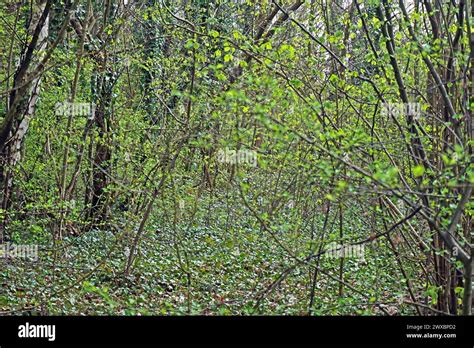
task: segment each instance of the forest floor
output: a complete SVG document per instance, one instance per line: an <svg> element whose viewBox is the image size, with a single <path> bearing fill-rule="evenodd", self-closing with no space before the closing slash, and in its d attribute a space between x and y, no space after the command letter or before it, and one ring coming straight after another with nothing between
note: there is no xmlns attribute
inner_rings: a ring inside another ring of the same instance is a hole
<svg viewBox="0 0 474 348"><path fill-rule="evenodd" d="M285 314L307 315L314 274L305 267L295 267L296 261L287 256L261 231L240 231L239 236L207 227L195 227L184 232L168 232L149 230L143 237L136 257L128 275L124 272L130 252L126 245L126 236L98 230L92 231L78 237L66 237L57 244L56 254L48 246L40 247L39 260L2 259L0 309L1 314L98 315L165 315L169 314L214 315ZM369 257L366 261L348 259L345 263L345 284L361 292L349 290L348 297L338 283L326 275L319 273L314 295L312 314L327 315L367 315L382 314L377 304L382 303L385 308L391 309L390 304L399 304L402 293L397 294L394 289L400 289L399 279L383 258ZM339 270L339 260L322 258L320 265L333 277L337 277ZM279 238L288 246L295 246L294 241L304 239L282 234ZM377 287L367 288L366 283L375 283ZM407 307L405 314L412 314L412 308ZM281 275L286 275L280 283Z"/></svg>

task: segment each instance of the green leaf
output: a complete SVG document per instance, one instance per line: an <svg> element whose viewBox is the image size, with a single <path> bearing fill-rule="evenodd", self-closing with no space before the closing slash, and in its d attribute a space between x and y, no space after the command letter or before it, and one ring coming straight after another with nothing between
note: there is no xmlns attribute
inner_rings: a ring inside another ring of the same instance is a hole
<svg viewBox="0 0 474 348"><path fill-rule="evenodd" d="M413 168L413 173L414 177L419 177L423 175L425 171L425 169L423 165L418 165Z"/></svg>

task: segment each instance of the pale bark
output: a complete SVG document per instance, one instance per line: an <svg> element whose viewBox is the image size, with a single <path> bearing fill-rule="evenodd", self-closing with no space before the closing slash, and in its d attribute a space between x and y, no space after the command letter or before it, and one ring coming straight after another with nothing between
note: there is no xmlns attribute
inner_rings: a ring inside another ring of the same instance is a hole
<svg viewBox="0 0 474 348"><path fill-rule="evenodd" d="M38 99L41 79L40 75L34 75L30 82L28 81L30 72L37 70L47 46L47 42L49 31L49 13L51 2L44 0L34 2L32 15L28 30L30 34L33 38L15 73L15 78L13 88L9 100L9 110L2 125L2 143L0 144L1 158L0 168L2 174L3 194L1 207L4 211L9 210L13 184L13 168L21 159L21 151L25 136L28 130L31 118L34 116ZM4 231L7 221L7 216L2 222L0 239L4 238ZM35 51L34 57L40 57L36 59L33 57L33 51Z"/></svg>

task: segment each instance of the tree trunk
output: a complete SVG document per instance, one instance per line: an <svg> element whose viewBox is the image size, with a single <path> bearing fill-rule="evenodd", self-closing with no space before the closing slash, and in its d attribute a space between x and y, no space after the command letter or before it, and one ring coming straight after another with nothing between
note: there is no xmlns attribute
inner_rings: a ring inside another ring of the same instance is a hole
<svg viewBox="0 0 474 348"><path fill-rule="evenodd" d="M33 58L33 51L35 51L35 57L42 57L42 54L46 49L49 30L49 13L52 1L40 0L35 2L28 30L32 39L28 47L23 53L20 63L14 75L14 81L12 91L10 92L8 110L3 122L0 133L0 179L2 186L3 195L1 203L1 208L6 212L10 209L14 172L13 167L21 160L21 150L24 139L28 129L30 120L34 115L38 98L41 78L37 76L30 80L29 74L38 67L39 60ZM9 239L5 234L5 229L8 222L8 214L6 213L0 225L0 243L4 238Z"/></svg>

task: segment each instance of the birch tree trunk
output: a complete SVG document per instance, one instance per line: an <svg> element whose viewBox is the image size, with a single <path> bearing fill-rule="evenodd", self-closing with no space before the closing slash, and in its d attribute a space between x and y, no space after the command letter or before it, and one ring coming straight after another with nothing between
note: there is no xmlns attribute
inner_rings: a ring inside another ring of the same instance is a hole
<svg viewBox="0 0 474 348"><path fill-rule="evenodd" d="M49 30L49 12L53 1L41 0L35 0L33 4L31 18L28 28L29 35L32 39L29 45L22 55L14 76L13 88L9 96L8 110L0 130L0 177L3 194L1 201L1 207L5 214L0 226L0 241L8 238L5 234L5 228L8 222L8 217L7 213L10 207L13 184L14 166L20 161L22 145L29 126L30 121L35 112L40 87L41 77L28 75L37 68L46 49Z"/></svg>

